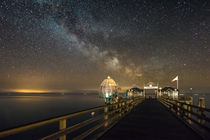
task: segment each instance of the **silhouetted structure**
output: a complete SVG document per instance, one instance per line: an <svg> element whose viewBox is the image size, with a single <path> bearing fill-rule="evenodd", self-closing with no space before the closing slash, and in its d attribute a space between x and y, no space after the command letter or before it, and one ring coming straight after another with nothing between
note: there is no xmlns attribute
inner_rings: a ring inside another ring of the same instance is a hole
<svg viewBox="0 0 210 140"><path fill-rule="evenodd" d="M142 89L140 89L136 87L135 87L133 88L132 88L126 91L126 93L125 93L127 98L130 98L140 96L144 96L144 90Z"/></svg>
<svg viewBox="0 0 210 140"><path fill-rule="evenodd" d="M163 87L165 88L161 89L161 95L167 95L169 98L178 99L178 90L176 88L170 87Z"/></svg>
<svg viewBox="0 0 210 140"><path fill-rule="evenodd" d="M108 75L107 79L104 79L100 86L99 96L100 98L104 98L105 99L105 103L108 103L117 102L115 101L117 96L118 86L116 82L109 76Z"/></svg>

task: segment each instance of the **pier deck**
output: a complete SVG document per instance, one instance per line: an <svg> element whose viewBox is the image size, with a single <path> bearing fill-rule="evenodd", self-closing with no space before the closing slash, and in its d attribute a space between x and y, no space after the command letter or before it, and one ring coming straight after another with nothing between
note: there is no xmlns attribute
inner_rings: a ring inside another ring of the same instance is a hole
<svg viewBox="0 0 210 140"><path fill-rule="evenodd" d="M170 113L159 101L152 99L147 99L142 102L139 106L124 118L117 124L101 137L101 140L114 139L129 139L154 140L188 140L186 139L193 140L198 140L203 139L199 136L187 126Z"/></svg>

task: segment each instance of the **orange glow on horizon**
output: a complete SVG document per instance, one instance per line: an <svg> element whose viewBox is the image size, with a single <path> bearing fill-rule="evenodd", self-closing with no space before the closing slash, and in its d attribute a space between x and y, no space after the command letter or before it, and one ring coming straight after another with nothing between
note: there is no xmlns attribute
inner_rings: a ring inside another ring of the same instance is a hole
<svg viewBox="0 0 210 140"><path fill-rule="evenodd" d="M16 92L25 93L46 93L51 91L45 90L41 90L27 89L14 89L16 90L12 90L12 92Z"/></svg>
<svg viewBox="0 0 210 140"><path fill-rule="evenodd" d="M42 89L44 90L40 89L9 89L7 90L3 90L3 92L9 92L24 93L56 93L54 92L59 93L66 93L71 91L69 90L46 90Z"/></svg>

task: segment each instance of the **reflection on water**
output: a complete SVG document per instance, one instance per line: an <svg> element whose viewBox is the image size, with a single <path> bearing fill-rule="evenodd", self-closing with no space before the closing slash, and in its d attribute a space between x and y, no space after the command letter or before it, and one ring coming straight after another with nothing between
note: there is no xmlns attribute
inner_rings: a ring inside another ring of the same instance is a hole
<svg viewBox="0 0 210 140"><path fill-rule="evenodd" d="M104 104L104 100L99 98L97 94L86 95L78 94L72 94L70 95L58 95L30 96L0 96L0 130L5 129L24 124L31 122L42 120L50 118L57 116L74 112L79 111L97 106L99 106ZM200 94L196 95L192 94L187 94L193 97L193 101L194 105L198 105L198 101L199 97L203 97L205 98L205 102L206 108L210 108L210 94Z"/></svg>
<svg viewBox="0 0 210 140"><path fill-rule="evenodd" d="M1 112L0 119L0 130L5 129L24 124L31 122L42 120L61 115L78 111L85 109L91 108L97 106L103 105L104 101L103 100L98 98L98 95L83 95L79 94L81 95L62 95L52 96L48 95L42 96L0 96L0 114Z"/></svg>

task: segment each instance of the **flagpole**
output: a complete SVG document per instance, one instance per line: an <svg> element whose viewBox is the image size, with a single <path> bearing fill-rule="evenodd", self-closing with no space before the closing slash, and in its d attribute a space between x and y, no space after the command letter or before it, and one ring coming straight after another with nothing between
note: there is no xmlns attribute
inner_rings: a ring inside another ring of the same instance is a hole
<svg viewBox="0 0 210 140"><path fill-rule="evenodd" d="M172 82L176 81L177 83L177 91L178 89L178 79L179 81L178 74L171 82Z"/></svg>
<svg viewBox="0 0 210 140"><path fill-rule="evenodd" d="M179 95L178 86L178 82L179 78L177 78L177 85L178 97Z"/></svg>
<svg viewBox="0 0 210 140"><path fill-rule="evenodd" d="M178 89L178 78L177 80L177 91Z"/></svg>

